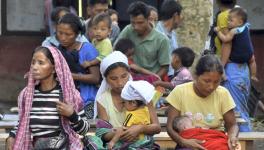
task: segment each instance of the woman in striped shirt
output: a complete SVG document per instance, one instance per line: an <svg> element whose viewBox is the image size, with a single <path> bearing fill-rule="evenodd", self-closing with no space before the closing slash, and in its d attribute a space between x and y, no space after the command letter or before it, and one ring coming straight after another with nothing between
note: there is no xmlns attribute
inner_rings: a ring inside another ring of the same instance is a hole
<svg viewBox="0 0 264 150"><path fill-rule="evenodd" d="M62 55L57 49L50 47L49 48L43 47L39 47L35 49L31 63L31 67L28 76L28 85L23 89L18 98L19 114L19 123L17 127L9 133L10 135L7 140L7 145L8 149L16 149L26 150L33 149L35 143L38 139L58 136L62 132L68 135L69 139L67 144L69 149L83 149L81 142L77 134L85 135L89 129L89 124L84 114L84 111L80 111L83 107L81 98L79 93L75 88L71 73L65 60Z"/></svg>

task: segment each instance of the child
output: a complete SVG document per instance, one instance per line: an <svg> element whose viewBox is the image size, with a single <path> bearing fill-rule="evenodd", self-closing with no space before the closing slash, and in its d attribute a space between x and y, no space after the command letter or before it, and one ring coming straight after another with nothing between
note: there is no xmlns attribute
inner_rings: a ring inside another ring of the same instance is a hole
<svg viewBox="0 0 264 150"><path fill-rule="evenodd" d="M232 48L229 56L228 57L231 62L240 63L248 63L249 65L251 75L251 79L255 81L258 81L256 74L257 71L256 64L253 52L253 48L252 43L250 38L249 29L247 21L247 15L244 9L240 8L241 7L237 7L232 9L229 13L228 28L231 30L225 34L222 33L219 28L215 28L216 33L217 31L217 36L219 37L222 42L228 42L232 41Z"/></svg>
<svg viewBox="0 0 264 150"><path fill-rule="evenodd" d="M153 83L155 81L160 80L160 77L156 74L135 64L133 61L132 57L134 52L134 43L129 39L127 39L123 38L125 39L120 39L116 44L114 48L116 51L120 51L128 57L128 60L129 66L131 70L131 74L133 78L134 81L140 80L144 80L150 82L148 83Z"/></svg>
<svg viewBox="0 0 264 150"><path fill-rule="evenodd" d="M180 136L186 139L195 139L204 141L202 144L202 146L208 150L229 150L228 145L228 136L223 132L217 130L209 129L198 128L193 126L191 118L190 118L187 116L182 116L180 117L175 117L175 119L173 121L173 129L177 132L178 132ZM240 149L240 145L237 145L236 150L238 150Z"/></svg>
<svg viewBox="0 0 264 150"><path fill-rule="evenodd" d="M149 111L146 105L146 104L150 103L156 92L153 86L149 83L145 81L128 81L122 90L121 95L121 96L124 101L124 106L126 110L126 118L124 123L123 124L124 127L122 128L115 129L116 132L114 136L110 142L109 143L107 148L112 149L115 144L119 139L125 127L129 127L133 125L141 125L139 124L145 125L150 124L150 116ZM144 140L144 136L145 135L141 134L139 136L139 140Z"/></svg>
<svg viewBox="0 0 264 150"><path fill-rule="evenodd" d="M92 24L94 35L94 39L92 39L92 42L99 53L99 56L95 59L91 61L85 61L82 65L83 68L87 68L87 67L95 65L99 65L102 59L112 52L112 45L110 39L107 37L110 35L111 31L111 23L112 25L111 19L109 15L105 13L101 13L97 15L92 19Z"/></svg>
<svg viewBox="0 0 264 150"><path fill-rule="evenodd" d="M182 47L175 49L172 53L172 57L171 64L173 68L175 71L174 76L171 81L172 82L156 81L152 84L155 86L161 86L170 90L171 90L176 86L193 80L192 76L189 70L188 69L193 63L195 56L195 54L192 49L191 49L187 47Z"/></svg>
<svg viewBox="0 0 264 150"><path fill-rule="evenodd" d="M108 9L108 13L111 18L113 24L116 24L118 27L118 12L116 10L112 9Z"/></svg>

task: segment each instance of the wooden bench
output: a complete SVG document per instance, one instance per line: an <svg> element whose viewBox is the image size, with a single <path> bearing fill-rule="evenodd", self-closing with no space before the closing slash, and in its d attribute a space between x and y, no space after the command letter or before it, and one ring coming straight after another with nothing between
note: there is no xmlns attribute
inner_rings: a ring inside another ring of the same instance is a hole
<svg viewBox="0 0 264 150"><path fill-rule="evenodd" d="M239 135L239 141L241 145L241 150L253 150L253 141L256 140L264 140L264 132L240 132ZM174 149L176 145L176 143L168 136L167 132L161 132L161 133L154 135L154 137L155 143L159 144L162 150L163 149ZM0 142L5 142L5 141L9 134L7 133L0 133ZM90 132L86 134L89 135L94 135L94 132Z"/></svg>

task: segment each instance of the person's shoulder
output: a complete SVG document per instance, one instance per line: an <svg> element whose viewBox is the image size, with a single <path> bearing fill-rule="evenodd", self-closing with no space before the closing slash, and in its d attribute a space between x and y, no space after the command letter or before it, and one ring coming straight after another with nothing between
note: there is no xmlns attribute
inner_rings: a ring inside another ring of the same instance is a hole
<svg viewBox="0 0 264 150"><path fill-rule="evenodd" d="M105 99L111 98L111 94L110 90L108 90L104 91L101 95L98 96L97 101L105 103L106 102L107 102Z"/></svg>
<svg viewBox="0 0 264 150"><path fill-rule="evenodd" d="M102 42L107 44L111 44L111 42L110 38L106 38L102 40Z"/></svg>
<svg viewBox="0 0 264 150"><path fill-rule="evenodd" d="M188 92L191 88L192 90L193 84L192 80L191 82L184 83L176 86L173 91L183 92L187 91Z"/></svg>
<svg viewBox="0 0 264 150"><path fill-rule="evenodd" d="M87 41L88 42L82 42L82 45L80 50L85 49L90 49L88 50L92 49L96 50L93 44Z"/></svg>
<svg viewBox="0 0 264 150"><path fill-rule="evenodd" d="M227 10L220 12L218 15L218 17L227 17L229 14L229 10Z"/></svg>
<svg viewBox="0 0 264 150"><path fill-rule="evenodd" d="M220 85L216 88L216 93L221 94L219 95L227 94L230 92L224 87Z"/></svg>
<svg viewBox="0 0 264 150"><path fill-rule="evenodd" d="M165 35L166 34L155 29L154 28L151 32L152 36L151 37L156 41L155 45L156 44L166 43L169 47L169 38Z"/></svg>
<svg viewBox="0 0 264 150"><path fill-rule="evenodd" d="M186 75L190 76L191 74L191 73L188 68L184 67L183 67L181 71L178 73L182 75Z"/></svg>
<svg viewBox="0 0 264 150"><path fill-rule="evenodd" d="M131 24L130 24L126 26L125 27L121 32L133 32L133 29Z"/></svg>

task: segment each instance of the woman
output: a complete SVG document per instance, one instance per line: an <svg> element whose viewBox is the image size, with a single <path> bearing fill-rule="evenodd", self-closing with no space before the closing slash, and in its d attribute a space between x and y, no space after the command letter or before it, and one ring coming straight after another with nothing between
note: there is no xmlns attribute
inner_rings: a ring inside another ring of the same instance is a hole
<svg viewBox="0 0 264 150"><path fill-rule="evenodd" d="M223 86L227 88L232 96L235 102L236 106L235 111L239 113L240 113L241 117L247 121L247 123L239 125L239 131L242 132L249 132L252 130L249 116L248 111L248 106L247 106L250 90L250 74L249 70L248 65L247 63L241 64L233 62L230 61L228 56L230 56L231 49L232 45L232 42L222 43L220 41L217 37L215 41L215 42L217 49L217 50L221 55L221 59L222 63L225 68L225 72L226 80ZM233 8L236 3L236 0L217 0L217 4L219 5L220 13L217 18L217 27L219 27L224 34L229 31L228 26L228 19L229 11Z"/></svg>
<svg viewBox="0 0 264 150"><path fill-rule="evenodd" d="M101 64L100 69L103 79L101 86L97 94L97 106L98 118L106 121L99 122L97 127L96 134L103 142L108 143L112 139L114 135L113 128L122 127L125 120L125 112L123 102L121 98L121 92L123 88L127 81L132 79L129 70L127 57L119 51L115 51L102 60ZM126 144L135 140L141 132L147 135L152 135L159 133L161 130L154 107L150 102L147 106L149 110L151 120L151 124L147 125L135 125L129 128L126 128L124 132L121 136L121 141L126 142L123 144L115 144L116 148L126 149L131 148L148 148L153 147L153 139L149 136L145 139L131 144Z"/></svg>
<svg viewBox="0 0 264 150"><path fill-rule="evenodd" d="M20 150L27 150L35 148L40 148L39 145L43 144L43 139L49 139L60 136L64 132L65 146L63 149L75 149L82 150L82 145L76 133L84 135L89 131L89 125L85 117L80 118L80 115L85 116L83 111L77 114L83 107L81 98L79 93L75 88L71 74L67 64L61 53L57 49L50 47L49 48L43 47L37 47L34 52L28 77L28 85L23 89L18 98L19 116L19 123L16 129L12 131L11 130L10 135L7 139L7 145L8 149ZM33 139L30 139L32 135Z"/></svg>
<svg viewBox="0 0 264 150"><path fill-rule="evenodd" d="M72 76L75 82L77 89L79 89L80 93L85 105L85 112L88 118L93 118L93 114L94 110L93 111L94 102L97 90L96 84L98 84L100 80L99 67L97 66L91 66L87 68L82 68L80 64L81 64L85 61L90 61L95 59L98 55L97 50L89 43L85 42L83 43L76 41L77 36L81 33L85 33L83 31L85 27L83 27L78 17L73 14L68 13L61 18L58 23L56 33L58 39L60 43L58 48L62 53L66 60L72 73Z"/></svg>
<svg viewBox="0 0 264 150"><path fill-rule="evenodd" d="M223 87L219 86L223 72L223 68L220 61L216 57L212 55L206 55L199 59L196 69L195 77L194 81L178 86L171 92L167 98L167 101L171 104L169 107L168 112L167 131L171 138L181 146L181 147L193 149L206 149L199 144L204 143L198 140L192 139L185 139L179 136L177 132L173 130L172 124L175 117L186 115L190 117L193 120L194 126L207 128L219 130L222 125L223 120L227 132L229 140L229 148L234 149L237 144L238 128L236 123L235 118L234 112L235 104L231 96L227 90Z"/></svg>

